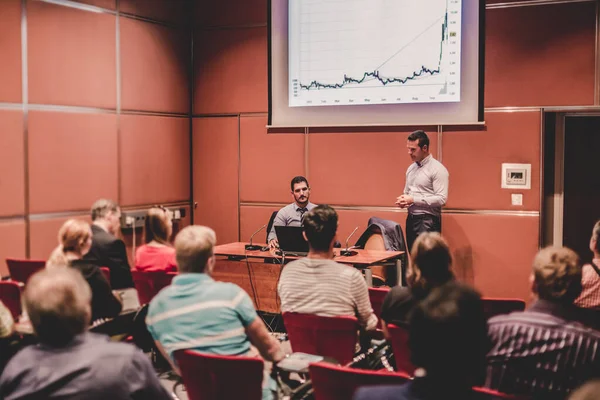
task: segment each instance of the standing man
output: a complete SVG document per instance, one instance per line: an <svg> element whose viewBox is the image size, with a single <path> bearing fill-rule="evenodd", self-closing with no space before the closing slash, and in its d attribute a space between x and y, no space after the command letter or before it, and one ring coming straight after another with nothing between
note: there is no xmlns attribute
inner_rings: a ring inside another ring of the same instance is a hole
<svg viewBox="0 0 600 400"><path fill-rule="evenodd" d="M275 226L301 226L305 213L313 209L316 205L309 202L310 192L310 187L305 177L301 176L295 176L291 182L291 193L294 199L294 202L280 209L273 222L273 226L268 236L268 241L269 247L274 248L279 247L275 230Z"/></svg>
<svg viewBox="0 0 600 400"><path fill-rule="evenodd" d="M126 251L126 247L123 241L117 237L120 227L121 210L118 204L110 200L104 199L99 199L92 206L91 212L92 224L92 245L89 251L83 258L100 267L108 267L110 271L111 281L111 286L113 290L135 287L133 281Z"/></svg>
<svg viewBox="0 0 600 400"><path fill-rule="evenodd" d="M441 209L446 203L448 195L449 174L446 168L430 154L430 143L427 134L422 130L417 130L409 135L407 142L408 152L413 162L406 171L406 181L403 195L397 198L396 203L399 207L408 209L408 215L406 223L406 237L409 252L418 234L425 232L441 232Z"/></svg>

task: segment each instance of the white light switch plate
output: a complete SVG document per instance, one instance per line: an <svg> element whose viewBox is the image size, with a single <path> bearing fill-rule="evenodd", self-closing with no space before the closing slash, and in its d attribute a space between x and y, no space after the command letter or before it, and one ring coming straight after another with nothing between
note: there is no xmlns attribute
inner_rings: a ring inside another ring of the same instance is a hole
<svg viewBox="0 0 600 400"><path fill-rule="evenodd" d="M511 194L511 201L512 205L517 206L522 206L523 204L523 194L516 193L512 193L514 194Z"/></svg>

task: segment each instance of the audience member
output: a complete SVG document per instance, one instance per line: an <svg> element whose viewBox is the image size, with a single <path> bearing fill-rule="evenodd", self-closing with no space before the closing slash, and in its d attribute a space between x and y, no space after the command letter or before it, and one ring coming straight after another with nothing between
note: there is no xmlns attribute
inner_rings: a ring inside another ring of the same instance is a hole
<svg viewBox="0 0 600 400"><path fill-rule="evenodd" d="M382 305L381 316L383 321L397 325L406 324L409 313L416 304L427 296L432 289L454 279L454 275L451 269L452 265L452 257L447 242L436 232L426 232L419 235L413 245L411 253L412 264L410 262L407 271L407 282L410 287L402 287L398 286L391 289L386 296ZM384 334L389 337L385 324L383 324Z"/></svg>
<svg viewBox="0 0 600 400"><path fill-rule="evenodd" d="M145 218L144 235L145 244L139 247L136 251L135 268L140 271L177 271L177 267L175 257L175 248L170 244L169 239L172 234L172 221L170 211L162 206L158 206L149 209Z"/></svg>
<svg viewBox="0 0 600 400"><path fill-rule="evenodd" d="M14 327L14 321L10 310L6 307L2 301L0 301L0 339L4 339L12 335Z"/></svg>
<svg viewBox="0 0 600 400"><path fill-rule="evenodd" d="M319 205L308 212L304 219L304 235L309 244L309 252L307 257L289 263L283 268L278 286L278 293L281 300L281 311L326 316L356 316L364 331L376 329L377 319L372 309L365 280L360 272L353 267L335 262L333 249L338 225L338 216L335 210L327 205Z"/></svg>
<svg viewBox="0 0 600 400"><path fill-rule="evenodd" d="M112 291L109 283L98 266L83 258L89 251L92 244L92 234L89 223L81 220L71 219L63 224L59 231L58 237L59 245L52 253L46 265L47 268L63 268L69 266L78 270L83 276L89 285L91 289L92 296L91 305L92 314L91 315L92 321L102 318L111 318L116 316L121 312L122 306L120 298L116 293Z"/></svg>
<svg viewBox="0 0 600 400"><path fill-rule="evenodd" d="M303 218L307 212L313 209L315 205L309 201L310 195L310 187L305 177L301 176L295 176L291 182L291 193L294 199L294 202L279 210L273 222L273 226L268 234L267 242L272 249L278 247L278 242L275 229L275 226L302 226Z"/></svg>
<svg viewBox="0 0 600 400"><path fill-rule="evenodd" d="M503 392L527 395L546 399L553 398L564 398L571 390L592 377L600 377L600 333L583 325L577 320L578 312L573 303L581 292L582 271L578 256L571 250L567 248L548 247L538 252L534 259L531 280L534 303L530 308L524 311L494 317L489 320L489 333L493 346L487 357L487 371L486 386Z"/></svg>
<svg viewBox="0 0 600 400"><path fill-rule="evenodd" d="M464 400L478 398L471 388L478 383L485 370L485 355L489 348L489 342L487 335L486 320L480 295L474 290L464 285L454 282L449 282L432 290L426 298L415 306L409 320L409 344L412 363L417 367L414 380L404 385L371 386L359 389L354 396L355 400L372 399L417 400L457 399Z"/></svg>
<svg viewBox="0 0 600 400"><path fill-rule="evenodd" d="M600 221L598 221L593 228L589 246L594 256L592 262L583 266L582 271L582 291L580 295L575 301L575 305L585 308L600 310L600 239Z"/></svg>
<svg viewBox="0 0 600 400"><path fill-rule="evenodd" d="M593 380L586 383L576 390L569 396L569 400L598 400L600 397L600 380Z"/></svg>
<svg viewBox="0 0 600 400"><path fill-rule="evenodd" d="M9 362L0 379L0 398L7 400L22 399L129 399L172 399L156 377L149 359L133 345L110 342L106 336L86 332L91 316L91 290L79 272L70 268L58 268L40 271L30 278L24 291L24 304L40 344L25 347Z"/></svg>
<svg viewBox="0 0 600 400"><path fill-rule="evenodd" d="M90 251L86 254L85 259L99 267L106 267L110 268L111 286L114 289L132 288L134 285L127 257L125 244L121 239L117 238L120 228L120 222L121 212L119 206L111 200L101 199L93 204L91 212L93 237Z"/></svg>
<svg viewBox="0 0 600 400"><path fill-rule="evenodd" d="M176 256L180 274L174 278L172 284L163 290L151 301L146 321L150 332L156 341L157 346L166 357L173 362L173 353L178 350L190 349L205 353L228 355L251 356L256 355L250 344L256 347L264 359L274 362L280 361L284 356L279 344L268 332L263 322L258 316L248 294L235 284L215 281L210 276L215 264L213 249L216 243L216 235L212 229L201 226L190 226L183 229L175 238ZM266 399L272 397L272 392L275 388L274 381L269 380L266 370L262 396ZM234 376L231 384L235 384Z"/></svg>

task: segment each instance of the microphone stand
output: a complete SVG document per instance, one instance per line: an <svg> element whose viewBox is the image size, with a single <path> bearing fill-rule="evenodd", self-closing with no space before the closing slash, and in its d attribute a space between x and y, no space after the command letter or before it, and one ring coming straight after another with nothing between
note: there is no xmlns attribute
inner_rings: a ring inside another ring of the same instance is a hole
<svg viewBox="0 0 600 400"><path fill-rule="evenodd" d="M357 254L359 253L356 251L350 250L348 246L349 239L351 238L358 229L358 226L357 226L348 237L346 240L346 245L345 250L340 251L340 256L353 256Z"/></svg>
<svg viewBox="0 0 600 400"><path fill-rule="evenodd" d="M259 232L263 229L266 228L267 224L266 224L262 226L251 235L250 240L250 244L245 245L245 250L248 251L252 251L261 250L263 246L257 245L253 245L253 237Z"/></svg>

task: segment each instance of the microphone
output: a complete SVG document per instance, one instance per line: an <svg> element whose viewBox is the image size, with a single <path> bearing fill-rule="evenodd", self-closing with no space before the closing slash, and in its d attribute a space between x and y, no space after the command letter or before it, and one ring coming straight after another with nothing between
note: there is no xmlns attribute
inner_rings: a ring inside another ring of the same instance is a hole
<svg viewBox="0 0 600 400"><path fill-rule="evenodd" d="M263 229L266 228L267 224L266 224L262 226L251 235L250 240L250 244L245 245L245 250L250 251L261 250L262 248L262 246L258 245L253 245L253 237L259 232Z"/></svg>
<svg viewBox="0 0 600 400"><path fill-rule="evenodd" d="M353 256L357 254L358 254L358 252L350 250L349 249L348 244L349 240L354 234L358 229L358 226L357 226L348 237L346 240L346 246L345 250L340 251L340 256Z"/></svg>

